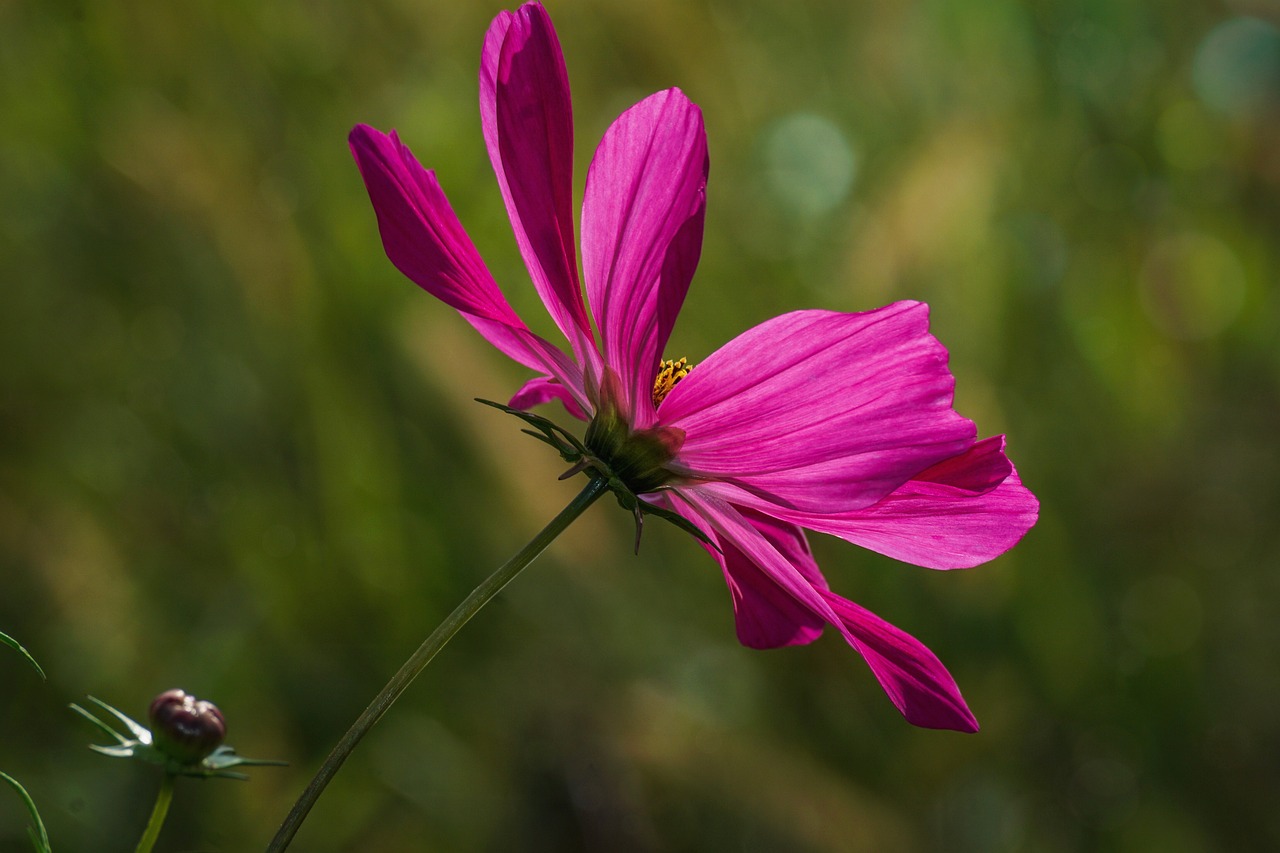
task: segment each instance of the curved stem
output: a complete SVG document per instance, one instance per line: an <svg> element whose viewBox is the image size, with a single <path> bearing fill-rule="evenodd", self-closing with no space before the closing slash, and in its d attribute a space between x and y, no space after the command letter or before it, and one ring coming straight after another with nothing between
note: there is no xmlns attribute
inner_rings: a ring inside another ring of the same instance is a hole
<svg viewBox="0 0 1280 853"><path fill-rule="evenodd" d="M277 853L286 849L320 795L354 748L433 658L466 623L597 499L607 491L607 480L595 478L539 533L514 556L479 585L432 633L392 677L338 742L291 810L268 847L266 853Z"/></svg>
<svg viewBox="0 0 1280 853"><path fill-rule="evenodd" d="M151 853L165 822L173 794L175 776L165 771L154 807L143 834L136 848L134 853Z"/></svg>

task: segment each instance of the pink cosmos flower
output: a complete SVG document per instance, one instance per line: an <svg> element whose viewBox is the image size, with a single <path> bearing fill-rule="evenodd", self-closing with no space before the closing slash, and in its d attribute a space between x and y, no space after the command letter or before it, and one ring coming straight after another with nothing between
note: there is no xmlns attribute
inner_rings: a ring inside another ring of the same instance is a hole
<svg viewBox="0 0 1280 853"><path fill-rule="evenodd" d="M702 533L729 586L740 642L756 649L812 642L830 624L865 658L882 687L910 723L975 732L977 723L947 670L923 644L864 608L832 592L811 555L804 529L827 533L909 563L939 569L972 567L1004 553L1035 523L1039 506L1005 455L1003 436L977 441L975 426L952 409L953 385L946 349L928 332L928 306L904 301L861 314L804 309L768 320L724 345L695 367L660 360L696 267L702 240L708 158L702 115L678 88L658 92L625 111L606 132L589 167L581 213L583 295L575 249L572 195L572 118L567 74L556 33L542 6L533 2L495 18L484 41L480 73L480 109L484 136L522 256L538 293L570 346L567 351L532 332L512 310L453 212L433 173L424 169L396 136L360 125L349 141L371 198L387 255L404 275L452 307L500 351L539 374L516 393L509 404L520 410L555 399L588 424L584 446L649 506L672 510Z"/></svg>

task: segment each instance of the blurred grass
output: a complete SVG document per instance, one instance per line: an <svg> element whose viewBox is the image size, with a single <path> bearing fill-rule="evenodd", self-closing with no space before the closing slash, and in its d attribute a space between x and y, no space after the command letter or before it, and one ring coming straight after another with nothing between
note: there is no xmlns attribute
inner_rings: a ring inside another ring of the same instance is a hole
<svg viewBox="0 0 1280 853"><path fill-rule="evenodd" d="M901 297L927 300L958 379L957 406L987 433L1008 432L1011 456L1044 505L1040 525L1008 556L970 573L930 574L830 541L814 542L832 585L928 642L952 669L985 729L974 738L912 729L900 720L855 654L832 636L809 648L757 654L735 644L727 595L710 560L675 531L652 529L637 560L624 514L597 508L453 643L350 761L300 835L298 850L1239 850L1280 844L1279 644L1280 206L1280 36L1273 4L922 1L918 3L551 2L574 89L579 182L597 138L621 109L653 90L679 84L705 111L713 161L704 257L672 345L695 361L746 327L792 307L864 310ZM177 685L220 703L241 753L291 761L246 783L180 785L164 848L239 851L263 846L330 744L436 620L572 496L549 455L471 397L505 398L524 376L392 269L344 139L357 120L398 130L441 183L522 315L549 330L515 251L478 128L475 75L482 32L499 8L428 2L0 2L0 554L0 629L22 640L51 676L42 685L15 655L0 656L0 765L32 791L59 850L126 848L142 829L157 779L94 754L65 704L91 693L137 715L155 693ZM0 797L0 849L23 849L22 804Z"/></svg>

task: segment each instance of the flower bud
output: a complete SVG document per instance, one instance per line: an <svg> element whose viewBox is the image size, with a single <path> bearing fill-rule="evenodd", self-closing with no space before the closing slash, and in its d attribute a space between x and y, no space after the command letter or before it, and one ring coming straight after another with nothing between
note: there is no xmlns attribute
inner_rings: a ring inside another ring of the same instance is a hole
<svg viewBox="0 0 1280 853"><path fill-rule="evenodd" d="M226 735L226 725L221 711L211 702L199 700L180 689L173 689L157 695L149 707L149 717L155 747L169 757L185 765L196 764L221 745Z"/></svg>

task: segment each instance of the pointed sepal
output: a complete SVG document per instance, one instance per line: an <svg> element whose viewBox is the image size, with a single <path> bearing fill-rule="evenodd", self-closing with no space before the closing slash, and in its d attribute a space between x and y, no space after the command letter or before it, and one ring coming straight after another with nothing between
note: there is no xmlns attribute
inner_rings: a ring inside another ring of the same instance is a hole
<svg viewBox="0 0 1280 853"><path fill-rule="evenodd" d="M620 475L616 473L608 463L590 451L583 441L548 419L492 401L476 397L476 401L517 417L534 428L522 431L554 448L572 467L559 478L566 479L583 472L590 477L605 480L622 508L633 514L636 528L635 553L639 551L644 516L652 515L671 523L710 547L719 550L718 546L702 531L678 514L640 498ZM653 491L662 491L660 486Z"/></svg>

